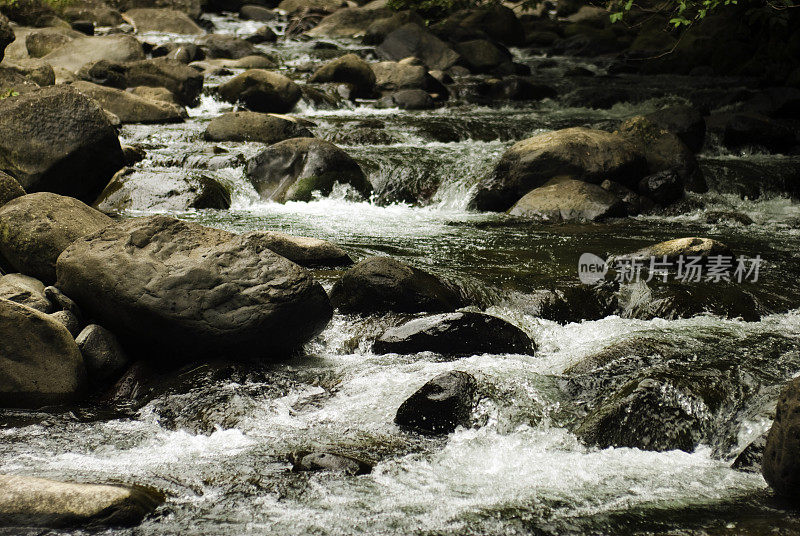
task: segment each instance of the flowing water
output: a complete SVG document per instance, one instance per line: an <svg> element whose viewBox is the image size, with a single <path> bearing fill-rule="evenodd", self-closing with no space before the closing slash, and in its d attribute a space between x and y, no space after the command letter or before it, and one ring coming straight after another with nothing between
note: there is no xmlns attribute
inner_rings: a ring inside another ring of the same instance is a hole
<svg viewBox="0 0 800 536"><path fill-rule="evenodd" d="M653 100L601 110L563 107L551 102L493 108L463 101L430 113L376 110L362 104L332 110L301 103L299 116L314 122L316 135L336 142L359 161L377 191L372 201L358 201L344 188L308 203L275 204L261 201L243 176L243 158L258 152L257 144L207 143L199 138L210 118L232 108L207 93L184 125L124 127L122 141L146 146L147 158L137 169L202 171L225 182L234 194L231 210L189 212L175 216L239 232L265 228L332 240L356 258L385 253L454 280L475 303L523 328L539 346L536 355L478 355L448 362L430 353L408 356L373 354L370 340L401 319L394 315L366 318L336 315L322 335L307 345L304 355L282 364L257 367L205 365L184 372L179 381L142 405L110 411L91 406L49 413L6 412L0 420L0 471L64 479L131 482L166 491L168 502L140 526L111 534L323 534L795 534L800 532L800 517L772 500L761 474L731 469L731 460L769 427L779 387L800 370L799 204L769 189L791 181L797 159L757 154L728 155L711 140L700 159L713 190L692 198L698 208L677 216L649 216L602 224L544 226L466 209L473 186L512 142L546 130L581 125L606 125L657 105ZM535 317L529 305L536 289L575 285L580 253L610 254L681 236L709 236L726 242L737 254L764 259L759 280L748 287L761 306L761 321L751 322L708 315L676 320L611 317L563 325ZM569 367L607 347L645 338L668 344L682 352L679 362L651 363L648 370L690 375L713 369L728 371L717 406L685 403L701 424L702 436L694 452L587 447L573 435L573 425L583 414L584 397L641 377L642 370L624 370L600 379L564 374ZM471 426L442 438L425 437L398 429L392 421L399 404L434 375L449 370L470 371L478 380L481 394ZM335 450L376 463L371 475L290 472L290 454L310 450ZM311 43L293 42L265 48L278 53L289 67L297 67L315 56ZM726 169L750 165L761 182L748 184L747 199L724 180ZM748 215L755 223L705 223L714 210ZM246 33L255 26L216 16L213 22L224 31ZM342 272L321 270L314 273L328 289ZM563 59L555 67L572 67L581 62ZM211 147L230 152L208 157ZM542 58L519 58L535 66ZM153 35L152 43L173 37ZM212 77L211 88L226 77ZM678 96L682 81L672 82ZM648 84L670 84L653 78Z"/></svg>

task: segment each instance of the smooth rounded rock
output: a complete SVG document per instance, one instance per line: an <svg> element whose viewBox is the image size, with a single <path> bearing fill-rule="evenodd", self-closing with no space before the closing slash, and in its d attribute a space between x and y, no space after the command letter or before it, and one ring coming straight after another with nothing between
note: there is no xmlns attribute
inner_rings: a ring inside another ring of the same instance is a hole
<svg viewBox="0 0 800 536"><path fill-rule="evenodd" d="M233 103L240 102L250 110L267 113L286 113L292 110L301 97L301 89L292 81L281 74L259 69L252 69L238 75L220 86L218 90L223 99Z"/></svg>
<svg viewBox="0 0 800 536"><path fill-rule="evenodd" d="M248 141L272 144L291 138L300 137L313 137L312 133L302 124L289 118L255 112L242 111L226 113L214 118L209 124L204 134L205 138L212 141Z"/></svg>

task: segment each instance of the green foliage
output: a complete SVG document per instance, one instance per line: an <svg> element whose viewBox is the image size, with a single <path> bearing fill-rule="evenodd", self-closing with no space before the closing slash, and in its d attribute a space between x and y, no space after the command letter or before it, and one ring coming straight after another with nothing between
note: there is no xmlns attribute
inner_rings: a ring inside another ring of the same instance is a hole
<svg viewBox="0 0 800 536"><path fill-rule="evenodd" d="M14 97L19 95L19 93L18 92L11 89L9 89L4 92L0 93L0 100L3 100L10 97Z"/></svg>
<svg viewBox="0 0 800 536"><path fill-rule="evenodd" d="M738 0L670 0L662 9L671 16L669 23L675 27L688 26L705 18L720 8L739 4ZM613 0L611 9L616 9L610 14L611 22L621 21L624 17L634 7L633 0ZM772 11L783 10L796 6L795 0L763 0L758 2L759 7L768 7Z"/></svg>

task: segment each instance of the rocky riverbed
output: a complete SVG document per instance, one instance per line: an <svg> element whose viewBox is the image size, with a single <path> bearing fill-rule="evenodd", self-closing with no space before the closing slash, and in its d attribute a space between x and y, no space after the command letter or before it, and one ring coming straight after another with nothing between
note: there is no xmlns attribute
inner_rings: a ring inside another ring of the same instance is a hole
<svg viewBox="0 0 800 536"><path fill-rule="evenodd" d="M391 10L379 0L362 6L324 0L264 4L77 0L52 8L30 1L0 8L0 67L0 534L312 534L795 534L800 520L792 502L800 491L795 415L800 364L800 204L800 78L791 51L800 34L791 33L779 62L729 62L723 52L766 54L738 28L735 15L711 19L680 37L639 12L629 26L610 25L605 9L564 2L531 12L512 4L464 11L429 25L418 13ZM579 257L590 252L612 268L603 278L579 279ZM677 280L689 255L703 275L698 281ZM669 261L667 272L648 271L650 259ZM623 266L639 259L642 271L625 275Z"/></svg>

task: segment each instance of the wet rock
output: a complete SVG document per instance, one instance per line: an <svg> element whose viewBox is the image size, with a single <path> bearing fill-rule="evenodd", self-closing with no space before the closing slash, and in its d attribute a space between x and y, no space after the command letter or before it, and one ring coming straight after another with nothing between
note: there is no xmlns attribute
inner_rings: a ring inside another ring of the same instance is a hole
<svg viewBox="0 0 800 536"><path fill-rule="evenodd" d="M745 472L760 473L763 461L763 457L766 446L768 432L758 437L740 452L731 464L732 468Z"/></svg>
<svg viewBox="0 0 800 536"><path fill-rule="evenodd" d="M459 426L468 426L470 422L471 412L477 389L477 383L474 377L466 372L452 371L435 377L424 385L404 402L398 410L395 419L396 424L423 432L437 434L447 434L455 430Z"/></svg>
<svg viewBox="0 0 800 536"><path fill-rule="evenodd" d="M424 66L406 64L397 62L385 61L369 65L376 76L376 90L422 89L432 92L447 95L447 89L438 81L432 77Z"/></svg>
<svg viewBox="0 0 800 536"><path fill-rule="evenodd" d="M641 249L630 254L618 256L613 258L626 259L628 258L640 260L648 260L653 257L660 259L666 255L667 261L677 261L680 257L697 256L706 259L710 256L716 256L733 257L733 253L728 246L714 239L698 237L687 237L661 242Z"/></svg>
<svg viewBox="0 0 800 536"><path fill-rule="evenodd" d="M264 25L253 33L245 38L248 42L255 44L270 43L277 41L278 37L276 33L268 26Z"/></svg>
<svg viewBox="0 0 800 536"><path fill-rule="evenodd" d="M227 188L215 179L204 174L182 171L144 171L125 168L115 175L93 205L102 212L111 213L129 210L185 211L193 209L230 209L231 199Z"/></svg>
<svg viewBox="0 0 800 536"><path fill-rule="evenodd" d="M47 298L45 294L45 285L40 281L32 277L21 274L9 274L0 277L0 298L12 301L34 309L43 313L50 313L53 309L53 305Z"/></svg>
<svg viewBox="0 0 800 536"><path fill-rule="evenodd" d="M415 11L405 10L396 13L386 18L381 18L370 23L364 34L363 43L369 45L377 45L384 41L387 35L408 23L414 23L420 26L424 26L425 22Z"/></svg>
<svg viewBox="0 0 800 536"><path fill-rule="evenodd" d="M17 271L37 278L49 284L55 280L55 269L56 259L67 246L80 237L98 230L113 222L110 218L75 199L43 192L25 195L10 202L0 208L0 253Z"/></svg>
<svg viewBox="0 0 800 536"><path fill-rule="evenodd" d="M260 5L248 4L242 6L238 13L243 20L249 20L265 22L275 19L278 15L273 11Z"/></svg>
<svg viewBox="0 0 800 536"><path fill-rule="evenodd" d="M533 292L530 297L530 301L525 305L525 312L534 316L564 324L589 320L598 320L615 313L617 304L615 298L605 290L585 285L556 289L541 289Z"/></svg>
<svg viewBox="0 0 800 536"><path fill-rule="evenodd" d="M75 38L41 58L54 67L59 67L75 73L83 66L89 63L103 60L113 63L122 63L144 59L145 55L141 45L134 37L125 35L110 35Z"/></svg>
<svg viewBox="0 0 800 536"><path fill-rule="evenodd" d="M301 97L301 90L293 81L279 74L264 70L255 69L239 74L229 81L219 86L219 93L226 101L234 103L240 102L250 110L267 113L286 113L292 110Z"/></svg>
<svg viewBox="0 0 800 536"><path fill-rule="evenodd" d="M84 393L86 382L86 374L81 356L72 336L65 327L45 314L20 304L0 298L0 406L36 408L46 405L68 403L78 400ZM0 492L0 502L3 496Z"/></svg>
<svg viewBox="0 0 800 536"><path fill-rule="evenodd" d="M421 312L442 312L453 311L464 304L457 292L448 286L438 277L389 257L370 257L361 261L348 271L334 284L330 295L332 304L344 313L367 313L391 311L412 313Z"/></svg>
<svg viewBox="0 0 800 536"><path fill-rule="evenodd" d="M705 139L706 127L705 120L697 109L686 105L673 105L645 115L648 120L662 129L669 131L678 136L689 149L695 153L699 152L702 148Z"/></svg>
<svg viewBox="0 0 800 536"><path fill-rule="evenodd" d="M83 80L100 85L122 89L127 88L127 82L125 76L125 69L124 65L116 63L112 63L105 60L101 60L96 62L90 62L79 69L72 79L67 76L64 79L64 83L75 81L75 79ZM67 71L60 69L58 73L64 73L71 74Z"/></svg>
<svg viewBox="0 0 800 536"><path fill-rule="evenodd" d="M299 456L293 466L293 471L327 471L346 474L352 476L368 474L372 471L372 466L365 462L351 457L329 452L315 452Z"/></svg>
<svg viewBox="0 0 800 536"><path fill-rule="evenodd" d="M478 39L457 43L454 47L456 51L461 57L461 63L474 73L486 73L491 72L503 65L511 62L511 55L505 50L501 49L491 42L485 39Z"/></svg>
<svg viewBox="0 0 800 536"><path fill-rule="evenodd" d="M588 129L579 127L545 133L516 143L505 152L489 176L479 182L477 193L470 205L480 210L504 211L508 209L526 193L544 184L554 177L562 176L593 183L598 183L605 179L617 181L625 185L634 185L645 175L646 163L643 155L627 140L621 136L602 131Z"/></svg>
<svg viewBox="0 0 800 536"><path fill-rule="evenodd" d="M277 9L290 15L299 13L307 9L312 10L332 13L343 8L348 4L341 0L282 0L278 6Z"/></svg>
<svg viewBox="0 0 800 536"><path fill-rule="evenodd" d="M555 89L547 85L534 83L527 78L518 76L507 76L500 79L493 78L479 84L478 89L479 93L488 97L492 100L503 100L520 101L539 100L556 97L557 93Z"/></svg>
<svg viewBox="0 0 800 536"><path fill-rule="evenodd" d="M61 482L53 480L15 475L0 475L0 525L57 528L76 526L86 527L125 526L136 525L165 500L164 495L145 488L120 485L105 485Z"/></svg>
<svg viewBox="0 0 800 536"><path fill-rule="evenodd" d="M637 193L614 181L605 180L600 186L620 199L625 207L625 211L628 216L634 216L643 213L650 212L655 206L652 200L648 197Z"/></svg>
<svg viewBox="0 0 800 536"><path fill-rule="evenodd" d="M187 64L193 61L197 61L205 59L205 54L195 43L176 41L171 41L155 47L151 53L154 58L161 57L167 57L171 59L175 59Z"/></svg>
<svg viewBox="0 0 800 536"><path fill-rule="evenodd" d="M312 37L337 37L356 38L364 35L369 27L374 21L389 17L393 14L389 9L380 9L348 8L338 9L326 9L334 12L324 18L313 28L305 33ZM336 2L337 0L324 0Z"/></svg>
<svg viewBox="0 0 800 536"><path fill-rule="evenodd" d="M800 378L796 378L788 383L782 392L777 405L775 419L767 437L763 458L762 472L765 479L778 496L793 499L800 496L800 440L798 418L800 414Z"/></svg>
<svg viewBox="0 0 800 536"><path fill-rule="evenodd" d="M57 311L48 315L49 317L65 327L73 337L77 337L83 327L78 317L72 312L65 310Z"/></svg>
<svg viewBox="0 0 800 536"><path fill-rule="evenodd" d="M205 52L207 58L239 59L248 56L257 55L258 51L253 44L241 38L232 35L216 34L212 34L202 38L198 41Z"/></svg>
<svg viewBox="0 0 800 536"><path fill-rule="evenodd" d="M96 101L107 111L112 113L118 117L122 123L172 123L183 122L187 116L185 110L180 106L161 101L150 100L122 90L102 86L83 81L72 83L73 88Z"/></svg>
<svg viewBox="0 0 800 536"><path fill-rule="evenodd" d="M639 183L638 188L639 193L644 196L662 206L667 206L681 199L684 195L683 180L675 170L665 170L653 174L643 178Z"/></svg>
<svg viewBox="0 0 800 536"><path fill-rule="evenodd" d="M151 32L157 32L174 34L193 35L205 34L205 31L183 12L170 9L148 8L138 8L126 11L124 16L130 21L138 33Z"/></svg>
<svg viewBox="0 0 800 536"><path fill-rule="evenodd" d="M64 86L52 86L13 98L0 100L0 131L4 132L0 140L0 159L3 163L3 170L14 177L27 192L50 191L91 201L123 164L123 156L116 133L109 123L102 109L93 101L72 88Z"/></svg>
<svg viewBox="0 0 800 536"><path fill-rule="evenodd" d="M129 359L114 334L101 326L94 324L90 324L81 331L75 340L81 352L90 383L95 386L101 386L116 380L127 368L129 364Z"/></svg>
<svg viewBox="0 0 800 536"><path fill-rule="evenodd" d="M521 329L502 319L486 314L470 312L454 312L415 319L398 327L387 329L374 344L374 352L382 354L389 353L410 354L428 351L443 355L460 357L481 354L533 354L534 346L531 340Z"/></svg>
<svg viewBox="0 0 800 536"><path fill-rule="evenodd" d="M0 171L0 207L12 200L25 195L25 191L19 183L12 177Z"/></svg>
<svg viewBox="0 0 800 536"><path fill-rule="evenodd" d="M292 118L254 112L230 112L214 118L209 124L204 134L205 138L212 141L251 141L272 144L291 138L300 137L312 137L311 132L302 124Z"/></svg>
<svg viewBox="0 0 800 536"><path fill-rule="evenodd" d="M381 99L376 103L376 107L381 108L391 108L396 107L405 110L426 110L435 108L436 104L432 97L425 91L421 89L403 89Z"/></svg>
<svg viewBox="0 0 800 536"><path fill-rule="evenodd" d="M173 93L181 104L188 106L196 105L203 86L203 75L177 60L166 58L156 58L128 63L124 67L124 77L128 87L144 86L149 87L164 87Z"/></svg>
<svg viewBox="0 0 800 536"><path fill-rule="evenodd" d="M551 222L574 221L599 221L612 217L622 217L626 215L625 207L618 197L597 185L577 180L567 179L555 179L527 193L507 212L511 215L531 218Z"/></svg>
<svg viewBox="0 0 800 536"><path fill-rule="evenodd" d="M736 150L749 147L763 147L772 153L783 153L787 152L798 144L796 133L792 129L777 121L755 113L736 113L731 115L723 117L723 142L726 147ZM715 124L720 119L714 119Z"/></svg>
<svg viewBox="0 0 800 536"><path fill-rule="evenodd" d="M323 288L302 268L268 249L255 234L240 236L163 216L155 216L120 222L75 242L59 258L57 268L59 288L75 300L87 316L96 319L113 332L129 352L139 351L170 364L223 356L238 359L256 358L269 360L284 359L323 329L332 316L331 306Z"/></svg>
<svg viewBox="0 0 800 536"><path fill-rule="evenodd" d="M729 211L709 211L704 216L704 221L709 224L737 224L746 226L755 223L747 214Z"/></svg>
<svg viewBox="0 0 800 536"><path fill-rule="evenodd" d="M343 249L327 241L315 238L295 236L273 231L256 231L261 242L272 251L304 267L331 267L352 265L353 261Z"/></svg>
<svg viewBox="0 0 800 536"><path fill-rule="evenodd" d="M52 66L42 60L36 59L21 59L12 61L6 60L2 65L28 78L41 87L54 85L56 80L55 73Z"/></svg>
<svg viewBox="0 0 800 536"><path fill-rule="evenodd" d="M15 34L8 20L4 15L0 14L0 61L3 60L6 47L15 41Z"/></svg>
<svg viewBox="0 0 800 536"><path fill-rule="evenodd" d="M376 76L369 64L355 54L347 54L336 59L324 65L315 72L309 80L309 83L326 83L331 82L352 84L355 89L355 97L368 97L372 95L374 91L376 80Z"/></svg>
<svg viewBox="0 0 800 536"><path fill-rule="evenodd" d="M383 60L398 61L412 56L421 59L429 69L446 70L455 64L459 59L459 55L438 38L416 23L408 23L388 35L381 45L377 47L376 52Z"/></svg>
<svg viewBox="0 0 800 536"><path fill-rule="evenodd" d="M292 201L309 201L312 197L312 192L319 191L324 195L329 194L335 183L348 184L365 197L369 196L371 187L359 165L346 153L331 143L314 138L293 138L272 145L248 161L246 171L247 176L262 198L279 202Z"/></svg>
<svg viewBox="0 0 800 536"><path fill-rule="evenodd" d="M84 36L78 32L63 28L43 28L28 33L25 37L25 44L28 54L33 58L41 58L54 51L71 41L77 38L81 38Z"/></svg>
<svg viewBox="0 0 800 536"><path fill-rule="evenodd" d="M145 159L146 154L145 150L140 147L131 146L127 145L123 145L122 148L124 156L126 166L131 166Z"/></svg>

